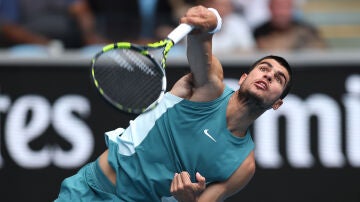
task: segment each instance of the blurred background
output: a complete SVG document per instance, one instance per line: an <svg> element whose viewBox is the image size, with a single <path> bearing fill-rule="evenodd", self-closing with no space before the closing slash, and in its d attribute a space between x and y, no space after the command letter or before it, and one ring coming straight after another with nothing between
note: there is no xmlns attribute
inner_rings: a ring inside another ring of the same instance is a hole
<svg viewBox="0 0 360 202"><path fill-rule="evenodd" d="M118 112L107 104L97 93L90 80L89 68L91 57L107 43L126 41L145 44L164 38L177 25L180 18L189 7L200 4L218 9L223 19L223 29L213 37L213 50L224 66L225 82L233 88L238 88L237 80L248 67L259 58L269 54L276 54L287 58L294 70L294 88L277 113L270 111L256 121L251 129L256 146L257 172L248 186L226 201L277 202L293 201L360 202L360 0L140 0L127 1L105 0L0 0L0 201L51 201L56 198L63 179L76 173L81 166L96 159L105 149L104 132L120 127L125 127L134 116ZM167 71L169 86L188 71L185 51L186 41L181 41L169 54Z"/></svg>

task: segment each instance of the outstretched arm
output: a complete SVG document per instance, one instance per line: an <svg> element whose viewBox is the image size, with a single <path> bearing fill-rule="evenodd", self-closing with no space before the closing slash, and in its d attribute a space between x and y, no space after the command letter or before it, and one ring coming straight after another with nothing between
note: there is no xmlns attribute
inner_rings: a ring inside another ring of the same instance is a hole
<svg viewBox="0 0 360 202"><path fill-rule="evenodd" d="M192 74L192 79L193 91L190 99L194 101L209 101L214 99L221 95L224 87L222 82L223 76L222 66L212 53L212 35L210 31L214 30L218 23L216 15L208 9L202 6L197 6L189 9L185 16L180 19L180 23L186 23L195 26L195 30L188 36L187 47L187 54L188 60Z"/></svg>

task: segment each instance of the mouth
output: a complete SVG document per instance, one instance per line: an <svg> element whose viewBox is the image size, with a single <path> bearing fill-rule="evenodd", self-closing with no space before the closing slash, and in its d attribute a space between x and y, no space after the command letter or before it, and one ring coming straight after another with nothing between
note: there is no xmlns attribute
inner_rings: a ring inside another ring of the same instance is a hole
<svg viewBox="0 0 360 202"><path fill-rule="evenodd" d="M255 86L259 89L263 90L267 90L268 88L268 83L264 81L260 80L260 81L255 82Z"/></svg>

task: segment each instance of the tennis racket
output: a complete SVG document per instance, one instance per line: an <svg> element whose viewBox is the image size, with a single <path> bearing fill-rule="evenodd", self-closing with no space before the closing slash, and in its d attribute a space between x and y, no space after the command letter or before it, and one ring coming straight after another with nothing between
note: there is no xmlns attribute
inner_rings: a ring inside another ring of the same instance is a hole
<svg viewBox="0 0 360 202"><path fill-rule="evenodd" d="M171 32L165 39L158 42L145 45L134 44L127 42L120 42L107 45L93 57L91 67L91 73L92 79L97 89L104 98L115 107L120 110L125 112L139 114L153 109L160 101L165 93L167 84L165 71L167 55L171 48L189 33L194 28L190 25L186 24L181 24ZM153 56L156 51L162 53L157 58Z"/></svg>

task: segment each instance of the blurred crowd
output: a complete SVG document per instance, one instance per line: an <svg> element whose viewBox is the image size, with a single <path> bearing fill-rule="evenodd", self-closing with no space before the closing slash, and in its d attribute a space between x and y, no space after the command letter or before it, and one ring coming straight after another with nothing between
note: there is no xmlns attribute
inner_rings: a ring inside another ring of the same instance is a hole
<svg viewBox="0 0 360 202"><path fill-rule="evenodd" d="M214 8L218 10L223 19L223 28L213 37L214 50L215 54L223 54L259 51L295 51L303 49L323 49L327 47L317 28L303 20L300 4L305 0L167 0L133 0L129 1L109 0L0 0L0 49L35 51L35 48L44 47L48 50L52 48L63 49L89 49L109 43L121 41L128 41L136 43L145 43L154 42L165 37L178 23L179 19L190 6L201 5Z"/></svg>

